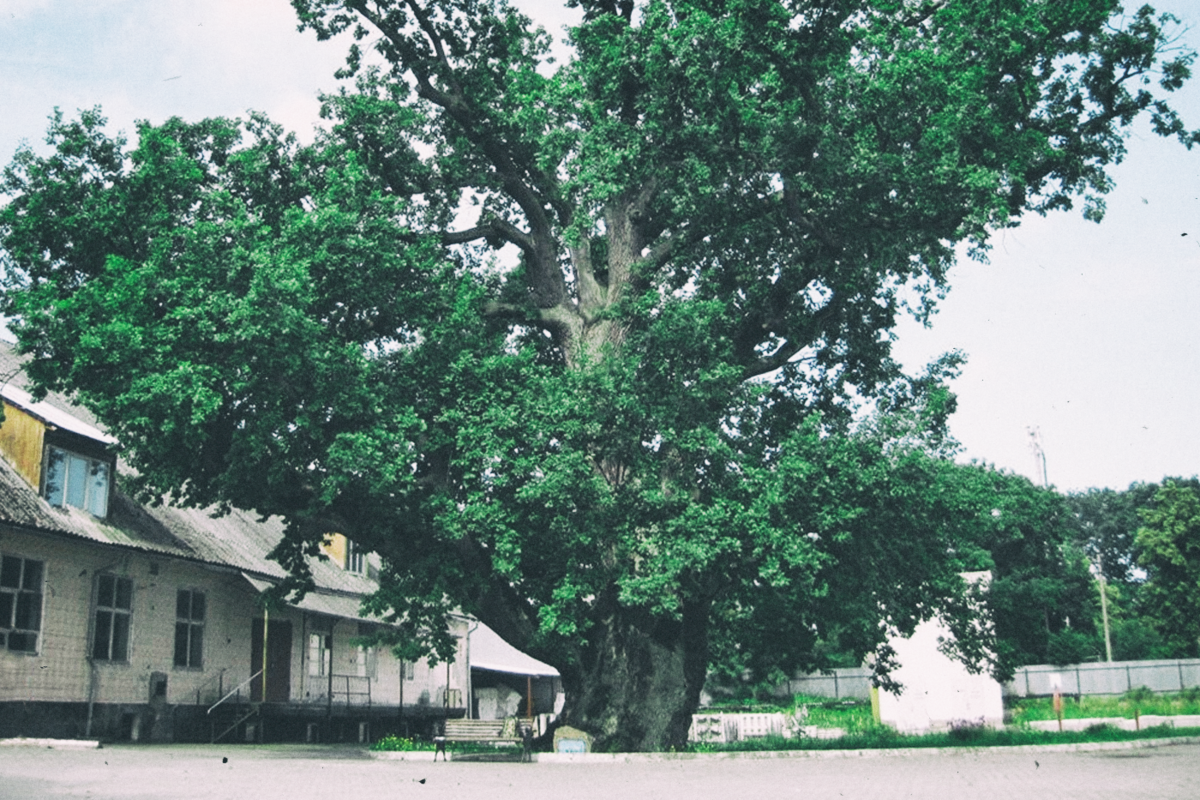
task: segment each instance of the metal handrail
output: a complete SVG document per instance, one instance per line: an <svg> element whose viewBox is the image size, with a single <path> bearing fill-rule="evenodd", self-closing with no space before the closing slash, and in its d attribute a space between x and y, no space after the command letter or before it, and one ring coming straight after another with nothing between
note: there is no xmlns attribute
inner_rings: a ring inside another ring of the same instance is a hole
<svg viewBox="0 0 1200 800"><path fill-rule="evenodd" d="M217 686L217 695L223 694L223 677L228 668L221 668L216 675L211 676L196 688L196 705L201 705L201 694L214 684Z"/></svg>
<svg viewBox="0 0 1200 800"><path fill-rule="evenodd" d="M210 707L208 709L206 713L211 714L216 708L224 703L228 699L236 694L240 694L240 691L243 687L248 685L262 674L263 670L261 669L245 681L237 686Z"/></svg>

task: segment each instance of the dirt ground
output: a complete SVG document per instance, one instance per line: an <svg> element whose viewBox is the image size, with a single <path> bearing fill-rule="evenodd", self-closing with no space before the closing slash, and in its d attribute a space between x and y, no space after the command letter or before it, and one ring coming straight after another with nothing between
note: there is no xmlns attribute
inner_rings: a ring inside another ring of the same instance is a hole
<svg viewBox="0 0 1200 800"><path fill-rule="evenodd" d="M998 749L937 754L928 752L836 758L714 758L596 763L441 763L374 760L358 747L272 746L109 746L95 751L0 747L0 798L193 798L197 800L299 798L418 798L428 800L567 798L581 800L621 798L718 798L726 800L757 798L1044 798L1055 800L1152 798L1190 800L1200 796L1200 743L1143 749L1090 752L1005 751Z"/></svg>

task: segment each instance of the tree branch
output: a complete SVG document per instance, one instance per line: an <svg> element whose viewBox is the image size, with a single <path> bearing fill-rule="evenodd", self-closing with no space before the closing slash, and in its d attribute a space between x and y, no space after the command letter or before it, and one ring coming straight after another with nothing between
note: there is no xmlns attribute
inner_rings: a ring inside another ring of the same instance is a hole
<svg viewBox="0 0 1200 800"><path fill-rule="evenodd" d="M803 349L804 344L793 342L789 340L782 343L772 354L759 358L743 367L742 380L748 379L772 372L783 367L798 353Z"/></svg>
<svg viewBox="0 0 1200 800"><path fill-rule="evenodd" d="M469 229L461 231L447 231L442 234L442 242L448 245L462 244L483 239L493 244L493 240L500 240L514 244L527 254L533 253L534 247L534 241L530 236L512 224L498 218L493 217Z"/></svg>
<svg viewBox="0 0 1200 800"><path fill-rule="evenodd" d="M505 137L490 127L487 117L471 107L454 78L455 68L447 57L441 35L432 21L414 0L407 0L406 5L414 15L423 35L429 40L432 54L423 53L382 15L367 8L367 0L346 0L346 5L361 15L395 47L400 62L397 66L410 72L416 80L418 95L442 109L459 127L468 141L475 145L495 170L503 191L521 210L529 224L529 233L523 237L529 287L539 307L548 308L559 306L567 295L565 279L558 263L558 245L547 210L547 204L554 208L553 195L544 199L524 177L538 173L536 169L517 158ZM445 80L450 84L448 92L434 85L435 64L445 75ZM542 175L540 183L550 179Z"/></svg>

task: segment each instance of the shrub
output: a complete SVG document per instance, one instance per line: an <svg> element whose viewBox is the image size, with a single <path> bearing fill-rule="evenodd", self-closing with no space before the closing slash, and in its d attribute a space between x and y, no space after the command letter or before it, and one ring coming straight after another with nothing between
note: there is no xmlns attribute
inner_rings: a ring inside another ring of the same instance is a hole
<svg viewBox="0 0 1200 800"><path fill-rule="evenodd" d="M407 752L432 749L432 743L419 742L414 739L402 737L395 735L389 735L380 739L371 745L370 750L388 752Z"/></svg>
<svg viewBox="0 0 1200 800"><path fill-rule="evenodd" d="M988 737L991 731L981 720L959 720L953 722L947 733L948 738L955 744L966 744L980 741Z"/></svg>
<svg viewBox="0 0 1200 800"><path fill-rule="evenodd" d="M1124 696L1125 699L1135 704L1141 704L1155 699L1155 694L1152 690L1145 686L1139 686L1127 692Z"/></svg>

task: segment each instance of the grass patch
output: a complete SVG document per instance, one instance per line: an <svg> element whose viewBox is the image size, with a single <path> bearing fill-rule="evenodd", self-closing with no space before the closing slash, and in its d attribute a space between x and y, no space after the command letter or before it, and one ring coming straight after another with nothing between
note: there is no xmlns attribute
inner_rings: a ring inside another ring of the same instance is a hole
<svg viewBox="0 0 1200 800"><path fill-rule="evenodd" d="M1126 731L1107 726L1094 726L1083 732L1034 731L1027 728L1007 728L1000 730L973 728L919 736L902 735L889 728L877 726L872 730L850 734L838 739L788 739L769 737L724 744L708 743L691 745L688 752L751 752L760 751L889 749L964 747L991 747L1108 742L1200 735L1200 728L1178 729L1165 726L1137 731Z"/></svg>
<svg viewBox="0 0 1200 800"><path fill-rule="evenodd" d="M1063 696L1063 719L1078 719L1098 717L1118 717L1132 719L1136 715L1163 715L1200 714L1200 689L1192 689L1181 693L1155 694L1143 689L1136 689L1126 694L1118 696L1104 696L1086 695L1078 699L1072 696ZM1009 705L1013 723L1018 724L1041 720L1056 720L1051 698L1023 698L1016 700Z"/></svg>
<svg viewBox="0 0 1200 800"><path fill-rule="evenodd" d="M827 698L812 697L797 695L793 709L801 707L808 709L804 724L824 728L841 728L849 734L870 733L882 727L873 719L870 701L832 701Z"/></svg>
<svg viewBox="0 0 1200 800"><path fill-rule="evenodd" d="M825 728L840 728L850 733L869 731L880 726L874 722L870 702L863 700L837 700L826 697L798 694L793 697L792 703L765 703L753 700L729 701L707 706L699 713L782 713L789 716L794 715L798 709L804 708L807 712L803 724Z"/></svg>
<svg viewBox="0 0 1200 800"><path fill-rule="evenodd" d="M523 751L520 746L507 743L463 742L448 742L446 749L449 754L466 755L495 756L508 758L514 756L519 757ZM432 741L388 735L370 745L369 750L380 752L432 752L436 750L436 744Z"/></svg>

